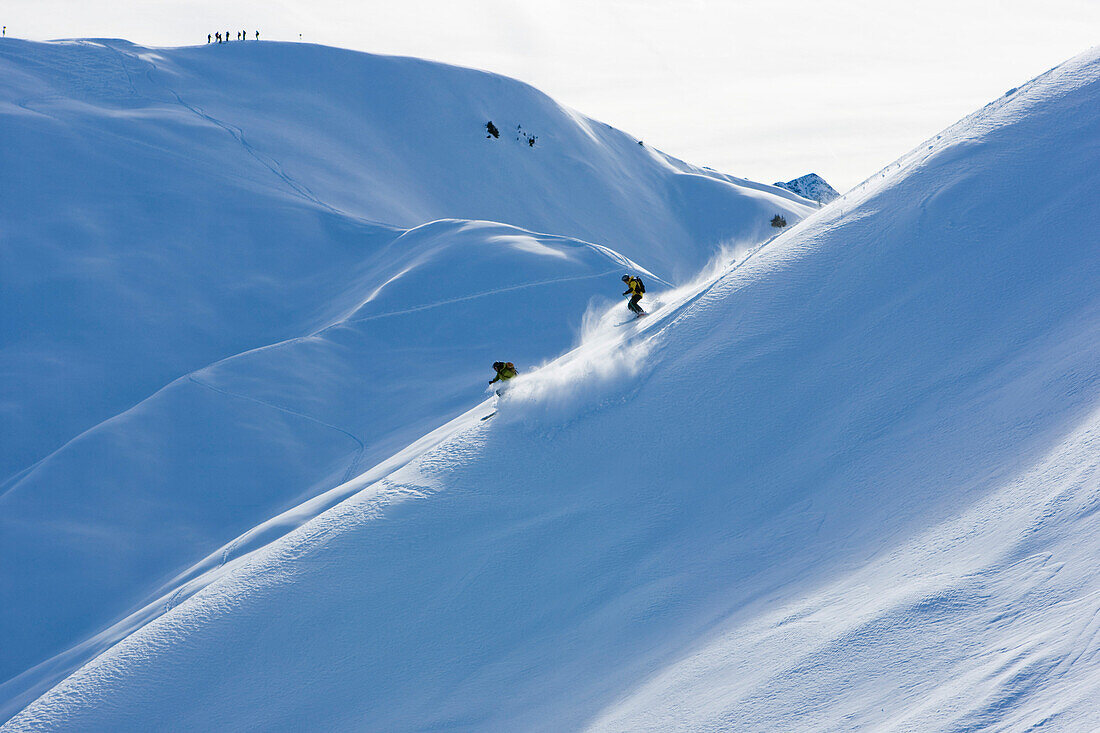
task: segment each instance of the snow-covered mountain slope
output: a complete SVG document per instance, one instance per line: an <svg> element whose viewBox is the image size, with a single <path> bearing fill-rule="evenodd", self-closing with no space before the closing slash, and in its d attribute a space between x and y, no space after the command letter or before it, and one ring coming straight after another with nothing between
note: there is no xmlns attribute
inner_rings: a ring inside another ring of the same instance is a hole
<svg viewBox="0 0 1100 733"><path fill-rule="evenodd" d="M1100 53L1093 51L1061 66L969 118L710 282L665 293L650 318L620 327L611 310L590 327L580 347L518 381L490 422L483 404L334 492L344 499L290 533L211 572L208 585L138 628L10 720L9 729L682 730L1088 730L1100 726L1100 575L1095 562L1100 546L1100 261L1092 228L1100 212Z"/></svg>
<svg viewBox="0 0 1100 733"><path fill-rule="evenodd" d="M0 555L6 581L3 617L10 661L37 653L47 641L56 648L97 630L152 592L155 599L172 592L160 589L164 581L218 548L222 564L233 554L222 546L260 521L352 477L476 402L493 372L488 366L496 358L519 359L524 369L569 348L595 287L619 287L618 274L632 264L592 245L525 232L495 224L439 221L409 232L396 245L389 265L367 281L381 284L331 324L314 332L223 360L178 379L132 409L83 434L20 478L0 499Z"/></svg>
<svg viewBox="0 0 1100 733"><path fill-rule="evenodd" d="M774 187L740 181L689 166L638 145L628 136L565 109L527 85L490 74L409 59L379 57L308 45L256 43L153 51L118 41L36 44L6 38L0 46L0 123L3 135L0 219L4 224L3 279L5 410L13 425L0 467L6 477L184 373L226 356L292 336L323 318L332 295L393 232L443 218L487 220L607 245L666 277L693 273L724 240L757 241L768 235L767 219L778 210L800 217L810 210L801 199ZM539 134L534 149L507 137L487 140L483 127L490 117L506 130L517 120ZM36 395L33 407L23 409L28 394Z"/></svg>
<svg viewBox="0 0 1100 733"><path fill-rule="evenodd" d="M121 41L37 43L0 40L0 451L0 682L27 672L0 690L8 715L27 690L38 690L132 626L108 627L140 609L173 607L181 581L227 563L243 546L233 538L356 475L477 403L494 359L515 360L525 372L574 345L592 299L617 298L623 270L643 272L651 286L692 271L722 248L755 242L771 234L767 221L777 211L797 220L813 207L781 189L700 170L637 144L628 136L559 106L527 85L482 72L310 46L261 43L150 51ZM538 136L534 148L508 135L485 138L489 117L507 134L514 121ZM311 514L291 513L279 533Z"/></svg>

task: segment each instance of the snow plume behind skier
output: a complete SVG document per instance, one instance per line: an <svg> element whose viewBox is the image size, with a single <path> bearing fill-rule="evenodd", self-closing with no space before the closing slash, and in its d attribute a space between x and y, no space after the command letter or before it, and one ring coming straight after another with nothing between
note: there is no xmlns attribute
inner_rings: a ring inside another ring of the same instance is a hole
<svg viewBox="0 0 1100 733"><path fill-rule="evenodd" d="M637 385L636 378L644 369L655 339L633 329L618 328L622 305L616 304L611 309L607 300L595 299L582 318L582 328L576 347L557 358L523 371L519 378L509 379L499 414L492 419L497 424L507 424L513 429L541 429L564 425L601 404L626 401Z"/></svg>
<svg viewBox="0 0 1100 733"><path fill-rule="evenodd" d="M524 425L561 425L588 411L592 405L628 400L637 378L646 368L647 356L660 339L660 315L643 328L620 328L634 323L634 314L624 323L621 305L596 296L582 316L580 331L573 350L556 359L526 371L522 378L510 384L507 396L509 409L494 419L520 427ZM687 283L645 295L651 313L658 313L665 308L673 309L703 292L761 248L763 243L730 241L725 243L700 274ZM652 283L669 284L652 274L642 270L641 276Z"/></svg>
<svg viewBox="0 0 1100 733"><path fill-rule="evenodd" d="M644 368L653 342L647 338L634 343L623 343L619 338L625 330L612 327L601 331L592 339L567 354L536 369L524 371L522 378L510 380L500 410L494 421L538 430L564 425L600 405L628 401L630 393L637 388L637 378Z"/></svg>

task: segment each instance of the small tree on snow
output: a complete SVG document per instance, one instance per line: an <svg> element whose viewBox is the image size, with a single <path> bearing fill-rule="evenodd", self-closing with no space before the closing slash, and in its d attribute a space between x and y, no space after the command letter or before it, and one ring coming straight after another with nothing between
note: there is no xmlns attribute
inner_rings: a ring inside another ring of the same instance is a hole
<svg viewBox="0 0 1100 733"><path fill-rule="evenodd" d="M786 226L787 222L785 218L781 214L776 214L771 221L771 225L776 228L782 228Z"/></svg>

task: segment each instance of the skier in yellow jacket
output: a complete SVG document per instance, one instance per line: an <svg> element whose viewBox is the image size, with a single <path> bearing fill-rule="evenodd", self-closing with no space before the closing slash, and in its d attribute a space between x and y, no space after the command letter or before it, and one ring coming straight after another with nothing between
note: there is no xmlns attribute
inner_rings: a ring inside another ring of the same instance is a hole
<svg viewBox="0 0 1100 733"><path fill-rule="evenodd" d="M640 278L634 277L628 274L624 274L621 279L626 285L628 289L622 296L630 296L628 307L638 318L647 314L640 306L639 302L642 298L645 292L645 288Z"/></svg>

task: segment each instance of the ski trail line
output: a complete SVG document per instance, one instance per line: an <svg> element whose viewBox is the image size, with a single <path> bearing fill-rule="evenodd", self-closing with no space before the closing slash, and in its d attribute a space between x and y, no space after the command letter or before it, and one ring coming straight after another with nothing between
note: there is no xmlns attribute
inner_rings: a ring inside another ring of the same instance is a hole
<svg viewBox="0 0 1100 733"><path fill-rule="evenodd" d="M248 401L291 415L295 416L336 431L353 440L358 446L357 454L345 472L344 477L340 482L342 484L351 478L352 472L357 465L361 456L365 452L366 447L362 440L350 432L341 428L301 412L288 408L251 396L233 392L210 384L198 378L194 373L188 375L188 379L195 384L226 396Z"/></svg>
<svg viewBox="0 0 1100 733"><path fill-rule="evenodd" d="M154 62L142 59L150 68L145 72L146 79L152 84L169 92L175 99L178 104L200 118L226 131L255 160L278 178L299 197L325 209L334 215L361 222L383 227L392 227L388 224L345 212L319 198L309 187L301 183L285 172L278 160L264 156L248 141L242 128L223 121L206 112L201 108L189 103L173 88L167 84L154 79L153 72L160 70ZM109 46L119 56L123 53Z"/></svg>
<svg viewBox="0 0 1100 733"><path fill-rule="evenodd" d="M461 297L421 305L406 309L339 321L315 332L311 336L321 335L326 331L337 326L364 322L394 316L427 310L456 303L468 301L497 294L515 291L544 285L564 283L604 277L619 271L619 269L613 269L588 275L563 278L551 279L514 285L502 288L484 291Z"/></svg>

